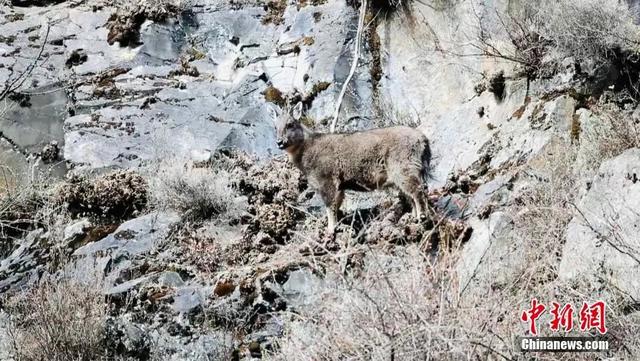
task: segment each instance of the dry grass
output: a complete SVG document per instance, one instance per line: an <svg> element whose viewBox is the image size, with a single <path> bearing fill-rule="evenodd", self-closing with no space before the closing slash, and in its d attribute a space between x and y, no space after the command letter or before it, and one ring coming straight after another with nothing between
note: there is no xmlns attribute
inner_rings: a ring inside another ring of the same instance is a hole
<svg viewBox="0 0 640 361"><path fill-rule="evenodd" d="M32 289L10 298L6 303L6 311L11 317L11 322L8 330L13 354L16 360L33 361L49 360L56 361L88 361L98 359L104 355L103 339L106 310L101 290L95 285L83 284L66 279L58 281L43 280Z"/></svg>
<svg viewBox="0 0 640 361"><path fill-rule="evenodd" d="M365 266L360 274L344 275L336 269L328 270L319 298L323 301L318 305L295 316L286 325L285 337L279 341L279 353L270 357L283 360L351 360L355 359L386 360L394 359L405 360L424 359L425 355L444 357L457 351L446 351L449 347L446 337L448 325L435 322L450 297L452 274L439 273L452 265L453 258L443 258L441 264L435 267L419 253L417 247L412 246L405 249L398 248L398 254L390 255L379 252L370 253L364 261Z"/></svg>
<svg viewBox="0 0 640 361"><path fill-rule="evenodd" d="M227 220L238 215L240 211L237 200L237 194L231 185L231 174L226 170L218 167L214 168L208 166L202 167L196 167L193 163L182 160L173 160L160 163L155 171L150 173L149 178L151 199L154 206L161 209L175 210L184 215L185 220L200 221L214 217L221 220Z"/></svg>
<svg viewBox="0 0 640 361"><path fill-rule="evenodd" d="M265 101L273 103L283 108L286 104L286 100L282 92L278 89L272 86L269 86L264 90L263 95L264 95Z"/></svg>

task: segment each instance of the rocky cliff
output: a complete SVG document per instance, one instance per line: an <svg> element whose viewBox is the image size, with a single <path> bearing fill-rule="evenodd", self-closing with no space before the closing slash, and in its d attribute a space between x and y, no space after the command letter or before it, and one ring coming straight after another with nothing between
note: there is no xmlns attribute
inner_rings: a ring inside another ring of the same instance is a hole
<svg viewBox="0 0 640 361"><path fill-rule="evenodd" d="M529 332L519 315L534 297L549 303L607 301L612 355L625 360L640 357L638 300L640 296L640 196L637 183L640 170L638 27L632 2L586 0L532 3L506 0L350 1L335 0L213 1L14 1L0 8L1 155L0 252L1 359L71 359L200 360L258 358L305 360L327 359L520 358L512 339ZM323 235L323 204L275 145L274 115L293 101L305 104L304 124L317 131L328 132L342 87L346 87L336 127L343 132L400 124L413 125L430 139L434 156L429 198L436 213L430 222L417 223L392 193L348 194L338 237Z"/></svg>

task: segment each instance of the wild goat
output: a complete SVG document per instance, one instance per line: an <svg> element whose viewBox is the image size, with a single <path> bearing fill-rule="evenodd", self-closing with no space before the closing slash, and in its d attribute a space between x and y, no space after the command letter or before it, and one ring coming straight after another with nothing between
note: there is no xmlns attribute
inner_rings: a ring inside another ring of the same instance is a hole
<svg viewBox="0 0 640 361"><path fill-rule="evenodd" d="M413 128L402 126L383 128L347 134L323 134L311 132L300 123L302 104L298 103L291 113L287 111L282 112L276 121L277 145L288 153L291 160L308 179L310 186L318 191L326 207L328 222L328 232L332 235L335 231L337 214L343 200L345 190L366 191L395 186L413 201L413 215L420 220L426 219L429 207L426 201L426 180L430 169L431 153L428 140L423 134Z"/></svg>

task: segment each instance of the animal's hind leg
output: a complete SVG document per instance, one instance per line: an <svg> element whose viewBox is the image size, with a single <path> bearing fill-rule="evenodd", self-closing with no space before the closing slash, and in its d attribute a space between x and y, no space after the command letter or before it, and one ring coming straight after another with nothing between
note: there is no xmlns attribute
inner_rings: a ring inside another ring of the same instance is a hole
<svg viewBox="0 0 640 361"><path fill-rule="evenodd" d="M400 205L402 213L406 212L410 207L412 214L412 216L416 217L416 211L412 197L405 193L404 191L400 190L399 195L400 201Z"/></svg>
<svg viewBox="0 0 640 361"><path fill-rule="evenodd" d="M426 202L425 191L424 193L422 182L419 176L407 176L402 179L398 182L396 184L407 196L411 198L413 205L413 210L412 214L418 219L422 220L427 218L425 211Z"/></svg>

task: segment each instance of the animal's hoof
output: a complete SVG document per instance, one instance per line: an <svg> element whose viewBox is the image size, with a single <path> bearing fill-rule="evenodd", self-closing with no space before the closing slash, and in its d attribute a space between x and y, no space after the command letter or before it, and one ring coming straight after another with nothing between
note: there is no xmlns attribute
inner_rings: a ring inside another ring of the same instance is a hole
<svg viewBox="0 0 640 361"><path fill-rule="evenodd" d="M330 230L328 229L323 232L322 237L321 237L324 242L335 240L336 236L336 230Z"/></svg>
<svg viewBox="0 0 640 361"><path fill-rule="evenodd" d="M423 221L424 228L425 226L426 228L427 229L433 229L435 225L432 218L429 218Z"/></svg>
<svg viewBox="0 0 640 361"><path fill-rule="evenodd" d="M332 252L338 251L340 249L340 245L336 241L334 236L333 238L325 242L324 247L327 251Z"/></svg>

